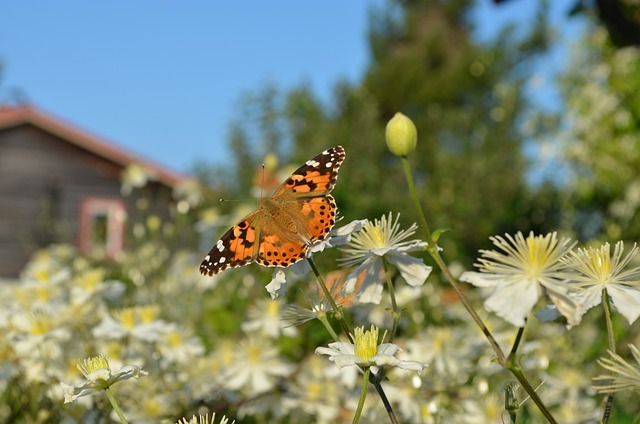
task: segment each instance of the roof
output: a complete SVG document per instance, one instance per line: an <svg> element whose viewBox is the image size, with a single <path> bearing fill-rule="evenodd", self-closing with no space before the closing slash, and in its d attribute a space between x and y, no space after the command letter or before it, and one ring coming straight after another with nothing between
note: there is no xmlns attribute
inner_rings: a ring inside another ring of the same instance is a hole
<svg viewBox="0 0 640 424"><path fill-rule="evenodd" d="M101 157L124 167L133 163L138 164L143 167L160 182L171 187L178 186L188 178L187 176L141 157L122 147L79 128L30 105L0 106L0 130L6 129L25 124L30 124L59 137L64 140Z"/></svg>

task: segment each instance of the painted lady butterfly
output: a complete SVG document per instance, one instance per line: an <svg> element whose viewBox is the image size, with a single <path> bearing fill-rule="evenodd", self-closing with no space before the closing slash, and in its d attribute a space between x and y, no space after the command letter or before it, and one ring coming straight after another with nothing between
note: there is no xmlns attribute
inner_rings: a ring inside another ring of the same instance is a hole
<svg viewBox="0 0 640 424"><path fill-rule="evenodd" d="M334 225L336 214L336 202L330 194L336 183L339 168L345 157L345 151L340 145L324 151L308 161L291 175L283 184L279 186L271 197L262 198L258 209L252 212L227 231L213 247L200 265L201 274L211 276L228 268L239 267L254 262L267 267L286 267L304 258L307 248L312 242L323 239Z"/></svg>

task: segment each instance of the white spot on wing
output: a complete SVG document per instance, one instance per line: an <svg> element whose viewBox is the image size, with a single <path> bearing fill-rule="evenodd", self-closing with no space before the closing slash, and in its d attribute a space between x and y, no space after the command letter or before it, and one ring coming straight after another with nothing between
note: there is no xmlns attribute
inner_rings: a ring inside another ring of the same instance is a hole
<svg viewBox="0 0 640 424"><path fill-rule="evenodd" d="M219 252L223 252L224 250L224 246L222 240L219 240L216 244L216 246L219 251Z"/></svg>
<svg viewBox="0 0 640 424"><path fill-rule="evenodd" d="M317 167L321 164L320 163L314 160L310 160L306 162L306 165L309 166L313 167Z"/></svg>

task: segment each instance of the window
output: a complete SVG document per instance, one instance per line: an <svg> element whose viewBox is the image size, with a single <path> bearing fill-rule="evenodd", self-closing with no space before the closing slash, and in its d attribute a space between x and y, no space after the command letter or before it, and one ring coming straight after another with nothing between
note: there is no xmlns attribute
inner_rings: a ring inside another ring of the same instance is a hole
<svg viewBox="0 0 640 424"><path fill-rule="evenodd" d="M92 253L105 254L109 258L113 258L123 250L126 213L126 208L125 204L121 199L113 198L102 198L90 197L82 200L80 206L80 221L78 239L79 248L80 252L84 254Z"/></svg>

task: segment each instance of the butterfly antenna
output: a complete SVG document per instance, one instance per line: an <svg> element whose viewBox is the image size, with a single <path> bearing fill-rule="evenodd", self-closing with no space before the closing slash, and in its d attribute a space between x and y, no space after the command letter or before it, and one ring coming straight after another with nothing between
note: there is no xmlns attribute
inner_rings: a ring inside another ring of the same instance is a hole
<svg viewBox="0 0 640 424"><path fill-rule="evenodd" d="M264 192L265 176L265 165L266 164L262 163L262 172L260 192L260 198L263 198L264 195L263 190Z"/></svg>

